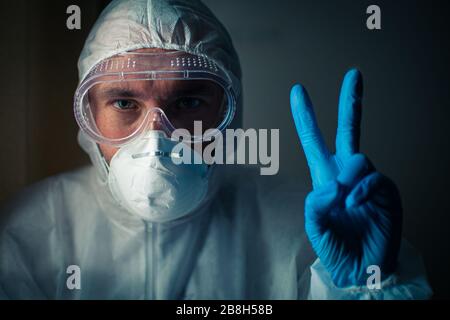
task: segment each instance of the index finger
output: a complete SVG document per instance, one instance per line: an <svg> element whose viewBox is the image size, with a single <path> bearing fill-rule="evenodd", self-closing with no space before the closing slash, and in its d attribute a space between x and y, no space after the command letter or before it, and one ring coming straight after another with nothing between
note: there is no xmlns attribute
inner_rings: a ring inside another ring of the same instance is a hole
<svg viewBox="0 0 450 320"><path fill-rule="evenodd" d="M309 166L311 171L313 182L319 177L321 171L327 171L326 168L330 154L327 148L317 124L311 101L307 92L301 85L297 84L292 88L290 96L291 110L296 128L299 137Z"/></svg>

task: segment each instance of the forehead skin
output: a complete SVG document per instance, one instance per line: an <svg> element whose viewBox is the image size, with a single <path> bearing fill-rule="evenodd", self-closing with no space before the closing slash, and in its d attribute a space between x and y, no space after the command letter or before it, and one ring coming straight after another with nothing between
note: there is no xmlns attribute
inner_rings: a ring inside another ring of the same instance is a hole
<svg viewBox="0 0 450 320"><path fill-rule="evenodd" d="M143 53L161 53L174 52L177 50L169 50L158 48L141 48L143 49L138 49L130 52Z"/></svg>

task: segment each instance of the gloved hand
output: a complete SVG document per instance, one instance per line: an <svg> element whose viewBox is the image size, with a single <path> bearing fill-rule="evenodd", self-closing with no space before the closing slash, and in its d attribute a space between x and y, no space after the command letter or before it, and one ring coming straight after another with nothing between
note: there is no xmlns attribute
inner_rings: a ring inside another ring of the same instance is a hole
<svg viewBox="0 0 450 320"><path fill-rule="evenodd" d="M370 274L367 273L367 266L376 265L380 267L382 281L395 271L401 238L402 214L401 201L397 188L391 180L376 171L368 159L362 153L358 155L361 113L362 77L358 70L352 69L346 74L342 86L339 101L338 126L336 140L336 153L332 154L328 151L316 122L312 104L306 91L301 85L295 85L290 92L291 108L296 128L308 162L313 184L313 190L307 197L305 203L305 229L314 250L338 287L345 287L353 285L365 285Z"/></svg>

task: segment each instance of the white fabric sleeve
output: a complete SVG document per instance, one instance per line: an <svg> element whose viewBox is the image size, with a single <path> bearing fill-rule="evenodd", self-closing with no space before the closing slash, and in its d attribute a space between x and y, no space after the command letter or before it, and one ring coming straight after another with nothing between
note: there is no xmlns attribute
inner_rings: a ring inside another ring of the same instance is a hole
<svg viewBox="0 0 450 320"><path fill-rule="evenodd" d="M313 300L382 300L405 299L429 299L432 295L432 290L426 278L424 265L420 256L406 241L402 241L399 257L399 263L396 273L392 275L380 283L380 289L371 289L366 286L354 286L343 288L336 287L333 282L328 272L318 258L311 266L310 290L307 298Z"/></svg>

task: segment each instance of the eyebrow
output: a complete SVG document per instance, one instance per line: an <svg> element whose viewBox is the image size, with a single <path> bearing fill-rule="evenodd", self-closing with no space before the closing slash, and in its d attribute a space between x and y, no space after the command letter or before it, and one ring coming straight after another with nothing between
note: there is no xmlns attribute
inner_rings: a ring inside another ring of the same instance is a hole
<svg viewBox="0 0 450 320"><path fill-rule="evenodd" d="M177 82L170 90L170 95L176 95L178 96L183 95L196 94L207 95L205 94L213 95L217 94L216 87L213 85L209 86L204 83L199 82L181 83ZM104 98L116 97L129 98L145 98L147 92L142 92L142 90L133 90L132 88L110 87L100 88L98 94L100 96ZM179 80L182 81L188 81L186 80Z"/></svg>
<svg viewBox="0 0 450 320"><path fill-rule="evenodd" d="M117 97L132 98L141 96L140 92L135 90L122 88L107 88L103 89L100 89L99 95L103 97L112 97L110 96Z"/></svg>
<svg viewBox="0 0 450 320"><path fill-rule="evenodd" d="M194 93L207 94L211 94L215 93L216 88L213 85L209 86L199 82L189 82L191 83L181 84L177 84L174 89L174 93L179 94L187 94ZM189 81L187 80L179 80L182 81Z"/></svg>

